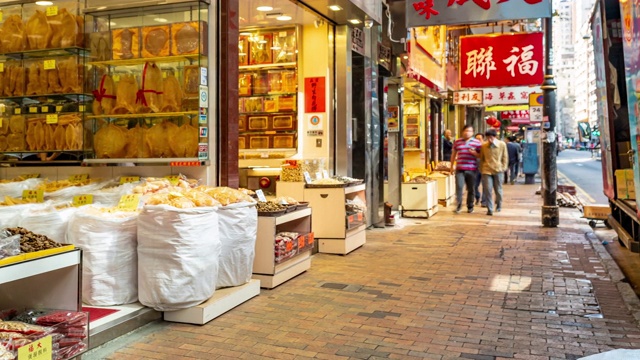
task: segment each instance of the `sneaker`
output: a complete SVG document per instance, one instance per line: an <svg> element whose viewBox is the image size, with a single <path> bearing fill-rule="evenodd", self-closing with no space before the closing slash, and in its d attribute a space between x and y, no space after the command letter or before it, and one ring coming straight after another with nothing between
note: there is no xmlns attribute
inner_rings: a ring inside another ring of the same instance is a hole
<svg viewBox="0 0 640 360"><path fill-rule="evenodd" d="M488 211L486 214L489 216L492 216L493 214L493 212L492 211Z"/></svg>
<svg viewBox="0 0 640 360"><path fill-rule="evenodd" d="M455 210L454 212L457 214L459 214L461 211L461 206L458 206Z"/></svg>
<svg viewBox="0 0 640 360"><path fill-rule="evenodd" d="M475 203L475 205L481 204L480 203L480 199L477 199Z"/></svg>
<svg viewBox="0 0 640 360"><path fill-rule="evenodd" d="M501 212L501 208L497 208L496 211L497 212Z"/></svg>
<svg viewBox="0 0 640 360"><path fill-rule="evenodd" d="M468 208L468 213L473 213L474 212L474 208Z"/></svg>
<svg viewBox="0 0 640 360"><path fill-rule="evenodd" d="M513 185L515 184L515 181L511 181L510 184Z"/></svg>

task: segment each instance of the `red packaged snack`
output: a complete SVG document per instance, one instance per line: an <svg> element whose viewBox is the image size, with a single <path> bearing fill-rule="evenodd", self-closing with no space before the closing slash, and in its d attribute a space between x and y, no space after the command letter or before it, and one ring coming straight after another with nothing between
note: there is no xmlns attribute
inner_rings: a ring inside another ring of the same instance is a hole
<svg viewBox="0 0 640 360"><path fill-rule="evenodd" d="M36 324L46 326L50 326L59 324L63 324L67 326L80 326L88 324L88 317L86 313L80 312L75 312L64 310L58 310L39 317L36 320Z"/></svg>
<svg viewBox="0 0 640 360"><path fill-rule="evenodd" d="M44 326L34 325L16 321L6 321L4 322L0 322L0 332L14 332L23 334L27 335L44 334L48 334L53 332L53 329Z"/></svg>

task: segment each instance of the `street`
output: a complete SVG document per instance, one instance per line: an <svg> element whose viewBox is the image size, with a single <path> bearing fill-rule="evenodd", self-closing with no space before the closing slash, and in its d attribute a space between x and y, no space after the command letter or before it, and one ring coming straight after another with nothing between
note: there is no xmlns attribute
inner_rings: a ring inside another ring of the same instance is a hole
<svg viewBox="0 0 640 360"><path fill-rule="evenodd" d="M559 153L557 160L559 184L568 185L575 185L581 199L587 204L607 204L607 199L603 192L602 171L601 162L591 157L590 151L577 151L573 149L567 149Z"/></svg>

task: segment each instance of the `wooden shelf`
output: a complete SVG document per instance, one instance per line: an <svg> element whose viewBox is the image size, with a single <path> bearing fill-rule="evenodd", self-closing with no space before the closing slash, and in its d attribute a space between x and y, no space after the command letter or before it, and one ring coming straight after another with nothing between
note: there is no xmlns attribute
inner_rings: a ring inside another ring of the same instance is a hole
<svg viewBox="0 0 640 360"><path fill-rule="evenodd" d="M197 61L201 58L206 59L206 56L199 54L194 54L192 55L166 56L162 57L144 58L126 59L122 59L99 61L90 61L86 64L97 66L131 66L144 64L148 62L164 63L177 62L190 62Z"/></svg>
<svg viewBox="0 0 640 360"><path fill-rule="evenodd" d="M175 112L165 113L156 113L134 114L123 114L101 115L90 115L85 118L89 119L124 119L147 118L172 117L181 117L185 115L197 115L200 113L196 110L196 111Z"/></svg>
<svg viewBox="0 0 640 360"><path fill-rule="evenodd" d="M250 65L247 65L239 66L239 70L241 71L246 70L273 70L289 68L294 68L298 65L297 64L296 62L289 62L285 63L265 64Z"/></svg>

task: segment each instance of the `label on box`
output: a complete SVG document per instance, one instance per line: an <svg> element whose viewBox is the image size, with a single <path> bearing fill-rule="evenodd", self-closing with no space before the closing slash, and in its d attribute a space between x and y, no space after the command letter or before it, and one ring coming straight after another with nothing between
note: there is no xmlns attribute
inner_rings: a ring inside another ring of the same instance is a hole
<svg viewBox="0 0 640 360"><path fill-rule="evenodd" d="M37 340L19 348L18 349L17 354L19 359L37 360L50 360L53 358L52 347L52 336L51 335L44 337Z"/></svg>
<svg viewBox="0 0 640 360"><path fill-rule="evenodd" d="M89 175L87 174L77 174L75 175L71 175L68 180L71 182L81 182L86 181L89 177Z"/></svg>
<svg viewBox="0 0 640 360"><path fill-rule="evenodd" d="M79 108L79 112L84 112L86 107L84 106L86 105L80 105Z"/></svg>
<svg viewBox="0 0 640 360"><path fill-rule="evenodd" d="M4 72L4 63L2 62L0 62L0 73L3 72Z"/></svg>
<svg viewBox="0 0 640 360"><path fill-rule="evenodd" d="M42 106L41 109L41 113L48 113L48 108L49 110L48 106Z"/></svg>
<svg viewBox="0 0 640 360"><path fill-rule="evenodd" d="M56 5L52 6L48 6L46 9L46 15L49 16L53 16L58 15L58 6L54 6Z"/></svg>
<svg viewBox="0 0 640 360"><path fill-rule="evenodd" d="M44 70L51 70L56 69L56 63L55 59L50 59L48 60L44 60Z"/></svg>
<svg viewBox="0 0 640 360"><path fill-rule="evenodd" d="M15 108L14 110L14 114L16 115L20 115L21 113L21 108Z"/></svg>
<svg viewBox="0 0 640 360"><path fill-rule="evenodd" d="M74 196L72 202L73 206L77 207L86 205L93 204L93 195L76 195L78 196Z"/></svg>
<svg viewBox="0 0 640 360"><path fill-rule="evenodd" d="M61 112L63 108L63 106L59 105L57 106L56 107L56 112Z"/></svg>
<svg viewBox="0 0 640 360"><path fill-rule="evenodd" d="M309 184L313 181L312 180L309 173L305 171L304 173L303 171L303 175L306 183Z"/></svg>
<svg viewBox="0 0 640 360"><path fill-rule="evenodd" d="M114 74L112 77L113 81L116 82L120 80L120 76L118 74Z"/></svg>
<svg viewBox="0 0 640 360"><path fill-rule="evenodd" d="M49 124L57 124L58 122L58 115L56 114L47 114L46 117L46 123Z"/></svg>
<svg viewBox="0 0 640 360"><path fill-rule="evenodd" d="M328 177L329 179L329 175L327 170L323 170L322 172L323 174L323 178L327 179Z"/></svg>
<svg viewBox="0 0 640 360"><path fill-rule="evenodd" d="M3 22L3 13L4 12L0 11L0 22Z"/></svg>
<svg viewBox="0 0 640 360"><path fill-rule="evenodd" d="M298 249L300 250L304 248L305 246L305 237L306 236L302 235L297 238L298 244Z"/></svg>
<svg viewBox="0 0 640 360"><path fill-rule="evenodd" d="M43 190L24 190L22 193L22 199L27 201L40 203L44 202L44 194Z"/></svg>
<svg viewBox="0 0 640 360"><path fill-rule="evenodd" d="M258 189L260 190L256 190L255 192L257 196L259 201L262 202L267 202L267 200L262 190Z"/></svg>
<svg viewBox="0 0 640 360"><path fill-rule="evenodd" d="M120 184L131 183L140 181L140 177L138 176L122 176L124 177L120 177Z"/></svg>
<svg viewBox="0 0 640 360"><path fill-rule="evenodd" d="M117 206L117 209L121 211L137 211L140 200L140 194L129 194L121 197Z"/></svg>
<svg viewBox="0 0 640 360"><path fill-rule="evenodd" d="M38 112L38 108L36 107L29 107L29 113L36 113Z"/></svg>
<svg viewBox="0 0 640 360"><path fill-rule="evenodd" d="M164 177L166 179L173 185L177 185L179 183L180 177L179 175L169 175Z"/></svg>
<svg viewBox="0 0 640 360"><path fill-rule="evenodd" d="M3 120L4 119L0 118L0 128L2 128Z"/></svg>

